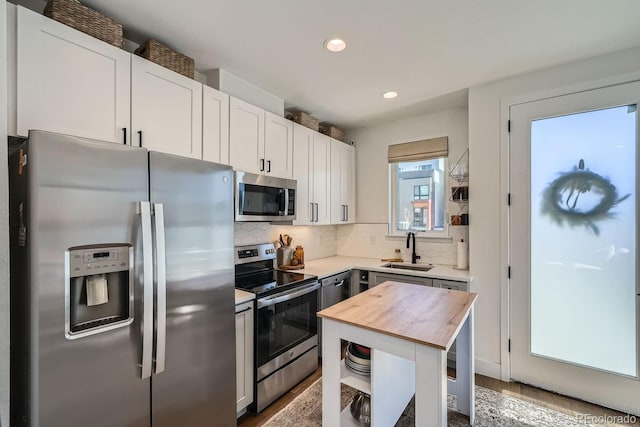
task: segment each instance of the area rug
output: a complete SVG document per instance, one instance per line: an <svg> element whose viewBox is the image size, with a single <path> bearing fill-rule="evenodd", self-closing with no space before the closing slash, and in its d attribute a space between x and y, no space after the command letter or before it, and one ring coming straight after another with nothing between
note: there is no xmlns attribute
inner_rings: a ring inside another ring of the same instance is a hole
<svg viewBox="0 0 640 427"><path fill-rule="evenodd" d="M581 422L574 417L478 386L476 386L476 421L474 425L480 427L551 427L596 426ZM318 427L322 425L322 383L320 378L288 405L267 421L263 427ZM448 427L469 426L469 418L455 411L456 405L455 396L448 395ZM414 403L413 398L398 421L395 427L414 427ZM356 392L355 390L343 385L341 398L342 408L346 407Z"/></svg>

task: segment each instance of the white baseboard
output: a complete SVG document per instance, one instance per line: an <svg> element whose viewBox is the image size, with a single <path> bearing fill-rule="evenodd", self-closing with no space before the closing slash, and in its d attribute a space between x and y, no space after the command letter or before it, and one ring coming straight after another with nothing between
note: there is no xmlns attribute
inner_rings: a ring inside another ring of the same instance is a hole
<svg viewBox="0 0 640 427"><path fill-rule="evenodd" d="M501 380L501 366L499 363L491 362L475 358L475 369L476 373L489 377Z"/></svg>

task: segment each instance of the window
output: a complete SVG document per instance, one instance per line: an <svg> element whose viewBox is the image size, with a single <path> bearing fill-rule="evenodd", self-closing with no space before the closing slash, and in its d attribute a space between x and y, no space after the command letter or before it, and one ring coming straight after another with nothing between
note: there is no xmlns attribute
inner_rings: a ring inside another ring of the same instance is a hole
<svg viewBox="0 0 640 427"><path fill-rule="evenodd" d="M429 197L429 189L430 187L426 185L418 185L414 186L414 200L427 200Z"/></svg>
<svg viewBox="0 0 640 427"><path fill-rule="evenodd" d="M415 208L414 211L414 228L417 227L426 227L426 208Z"/></svg>
<svg viewBox="0 0 640 427"><path fill-rule="evenodd" d="M444 137L389 146L390 211L389 218L389 234L405 234L410 231L415 232L419 235L434 237L448 237L448 232L446 218L446 204L448 199L446 190L448 139Z"/></svg>

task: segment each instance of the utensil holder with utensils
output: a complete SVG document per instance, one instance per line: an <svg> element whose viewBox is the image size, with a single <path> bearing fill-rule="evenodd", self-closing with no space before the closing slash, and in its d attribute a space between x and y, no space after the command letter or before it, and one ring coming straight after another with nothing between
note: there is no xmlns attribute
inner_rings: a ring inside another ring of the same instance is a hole
<svg viewBox="0 0 640 427"><path fill-rule="evenodd" d="M287 246L283 247L277 248L276 253L276 259L278 267L291 265L291 262L294 251L294 248Z"/></svg>

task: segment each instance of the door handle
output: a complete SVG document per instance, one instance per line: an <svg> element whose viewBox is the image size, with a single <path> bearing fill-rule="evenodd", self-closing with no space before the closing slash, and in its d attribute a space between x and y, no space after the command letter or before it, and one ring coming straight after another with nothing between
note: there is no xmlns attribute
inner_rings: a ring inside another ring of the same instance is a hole
<svg viewBox="0 0 640 427"><path fill-rule="evenodd" d="M123 144L126 145L127 145L127 128L125 127L122 128L123 136Z"/></svg>
<svg viewBox="0 0 640 427"><path fill-rule="evenodd" d="M156 252L156 269L157 273L156 278L156 341L155 368L153 373L158 374L165 370L166 338L166 251L163 203L154 203L155 225L156 244L155 248Z"/></svg>
<svg viewBox="0 0 640 427"><path fill-rule="evenodd" d="M318 205L319 207L318 203L315 203L315 222L318 222L319 221L318 214L319 210Z"/></svg>
<svg viewBox="0 0 640 427"><path fill-rule="evenodd" d="M271 160L267 160L267 172L270 173L271 171Z"/></svg>
<svg viewBox="0 0 640 427"><path fill-rule="evenodd" d="M139 141L139 147L142 147L142 131L140 130L136 133L138 133Z"/></svg>
<svg viewBox="0 0 640 427"><path fill-rule="evenodd" d="M253 309L251 308L253 307L248 307L242 310L238 311L235 312L236 315L246 312Z"/></svg>
<svg viewBox="0 0 640 427"><path fill-rule="evenodd" d="M349 222L349 209L348 211L349 206L347 205L345 205L345 213L346 211L345 217L345 221Z"/></svg>
<svg viewBox="0 0 640 427"><path fill-rule="evenodd" d="M314 207L314 203L310 203L310 222L314 222L314 211L315 213Z"/></svg>
<svg viewBox="0 0 640 427"><path fill-rule="evenodd" d="M152 241L151 212L151 207L149 202L142 200L139 204L139 212L141 216L142 232L143 277L142 320L142 336L141 367L141 378L143 379L151 377L151 370L153 339L153 264Z"/></svg>
<svg viewBox="0 0 640 427"><path fill-rule="evenodd" d="M260 159L260 171L264 171L265 165L265 161L264 159Z"/></svg>

